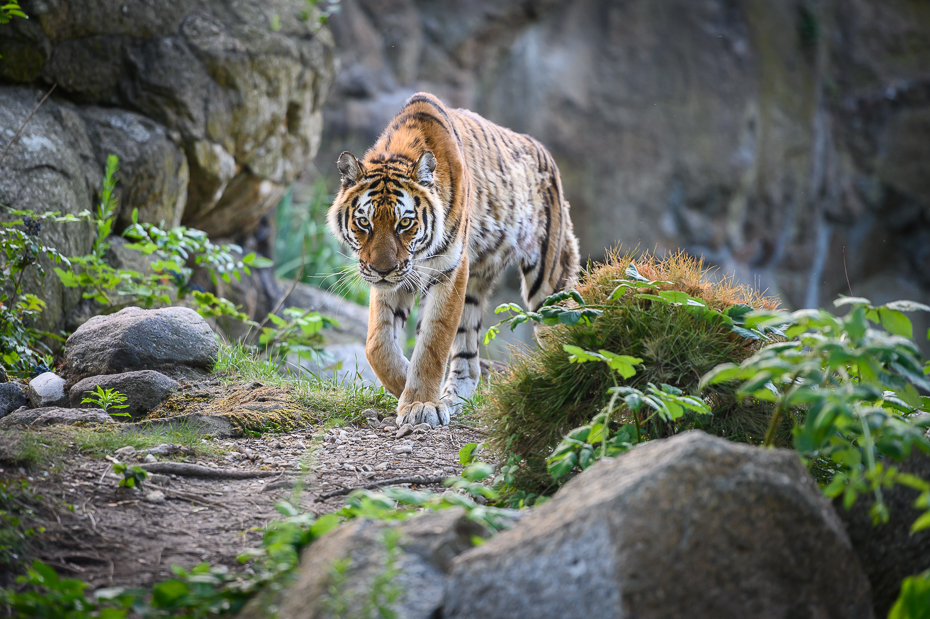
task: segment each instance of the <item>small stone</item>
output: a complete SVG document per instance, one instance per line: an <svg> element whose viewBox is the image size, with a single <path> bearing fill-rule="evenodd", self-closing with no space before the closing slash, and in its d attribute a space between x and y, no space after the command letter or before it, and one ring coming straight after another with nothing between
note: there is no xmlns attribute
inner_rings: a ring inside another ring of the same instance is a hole
<svg viewBox="0 0 930 619"><path fill-rule="evenodd" d="M370 418L366 420L366 422L369 426L369 427L376 428L380 426L380 422L376 419L372 419Z"/></svg>
<svg viewBox="0 0 930 619"><path fill-rule="evenodd" d="M362 411L361 415L367 419L371 419L378 420L379 416L377 410L369 408Z"/></svg>
<svg viewBox="0 0 930 619"><path fill-rule="evenodd" d="M115 450L114 454L118 456L126 457L131 456L137 453L136 448L130 445L128 445Z"/></svg>
<svg viewBox="0 0 930 619"><path fill-rule="evenodd" d="M383 471L387 470L390 466L390 462L382 462L378 464L374 467L375 472L376 471Z"/></svg>
<svg viewBox="0 0 930 619"><path fill-rule="evenodd" d="M353 465L348 463L343 463L343 468L346 470L351 471L355 471L356 469L357 468Z"/></svg>
<svg viewBox="0 0 930 619"><path fill-rule="evenodd" d="M409 443L405 444L392 446L392 451L397 454L408 453L412 453L413 449L412 444Z"/></svg>
<svg viewBox="0 0 930 619"><path fill-rule="evenodd" d="M413 427L409 424L405 424L400 427L395 435L396 439L402 438L413 433Z"/></svg>
<svg viewBox="0 0 930 619"><path fill-rule="evenodd" d="M64 388L65 384L65 380L52 372L44 372L31 380L27 388L27 395L33 408L54 407L68 407L68 400Z"/></svg>
<svg viewBox="0 0 930 619"><path fill-rule="evenodd" d="M395 417L385 417L387 418L383 419L381 423L382 427L389 426L395 426L396 428L397 422L397 418Z"/></svg>
<svg viewBox="0 0 930 619"><path fill-rule="evenodd" d="M161 486L165 486L169 485L169 478L167 475L155 473L150 473L147 478L145 482Z"/></svg>
<svg viewBox="0 0 930 619"><path fill-rule="evenodd" d="M6 383L8 380L8 378L6 370L1 364L0 367L0 383Z"/></svg>
<svg viewBox="0 0 930 619"><path fill-rule="evenodd" d="M147 492L143 497L143 500L149 503L154 504L160 504L165 502L165 496L164 492L157 490Z"/></svg>
<svg viewBox="0 0 930 619"><path fill-rule="evenodd" d="M279 450L284 448L284 445L280 442L276 442L271 446L275 449L277 449Z"/></svg>
<svg viewBox="0 0 930 619"><path fill-rule="evenodd" d="M368 472L372 472L374 469L368 464L363 464L361 467L363 471Z"/></svg>
<svg viewBox="0 0 930 619"><path fill-rule="evenodd" d="M381 429L386 433L390 433L396 431L397 429L395 426L391 425L385 425L387 426L382 426Z"/></svg>
<svg viewBox="0 0 930 619"><path fill-rule="evenodd" d="M149 463L153 463L158 461L156 457L152 454L147 454L144 459L144 462Z"/></svg>
<svg viewBox="0 0 930 619"><path fill-rule="evenodd" d="M422 423L415 426L414 426L413 430L417 432L426 432L431 430L433 428L427 423Z"/></svg>

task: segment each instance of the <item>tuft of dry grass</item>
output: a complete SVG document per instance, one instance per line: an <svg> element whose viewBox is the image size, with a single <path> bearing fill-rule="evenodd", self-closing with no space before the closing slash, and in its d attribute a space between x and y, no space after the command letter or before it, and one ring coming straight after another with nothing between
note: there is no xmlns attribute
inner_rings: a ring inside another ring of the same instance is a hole
<svg viewBox="0 0 930 619"><path fill-rule="evenodd" d="M527 479L545 480L543 461L567 432L588 422L608 401L607 389L620 379L603 364L571 364L563 347L564 343L590 350L603 349L644 359L635 376L624 383L642 389L648 383L672 385L694 394L701 376L720 363L739 362L757 351L760 342L739 337L723 324L707 320L679 307L640 298L636 294L655 290L629 290L617 300L609 299L632 260L643 277L671 282L657 286L661 290L681 290L718 311L740 303L763 309L777 309L778 300L761 294L726 277L713 278L714 273L699 259L680 251L662 259L647 253L637 256L614 249L603 263L589 265L577 289L588 306L599 306L604 313L590 325L559 325L539 331L539 348L514 356L509 371L492 383L482 415L491 430L488 445L502 454L515 453L524 462ZM695 427L739 442L760 443L765 433L771 411L767 403L735 400L733 385L714 386L703 394L713 411L713 416L688 415L672 426L654 421L646 426L650 438L659 438ZM618 418L626 423L633 419L629 410L620 410ZM789 440L787 424L780 434L784 444Z"/></svg>

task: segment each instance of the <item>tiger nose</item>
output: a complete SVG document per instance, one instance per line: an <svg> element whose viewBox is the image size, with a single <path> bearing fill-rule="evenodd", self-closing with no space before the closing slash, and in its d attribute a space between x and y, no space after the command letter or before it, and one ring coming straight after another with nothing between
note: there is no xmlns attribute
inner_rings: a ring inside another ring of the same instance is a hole
<svg viewBox="0 0 930 619"><path fill-rule="evenodd" d="M390 272L394 270L394 267L391 267L386 270L382 270L377 268L372 265L370 265L370 267L373 271L379 275L384 276L390 273Z"/></svg>

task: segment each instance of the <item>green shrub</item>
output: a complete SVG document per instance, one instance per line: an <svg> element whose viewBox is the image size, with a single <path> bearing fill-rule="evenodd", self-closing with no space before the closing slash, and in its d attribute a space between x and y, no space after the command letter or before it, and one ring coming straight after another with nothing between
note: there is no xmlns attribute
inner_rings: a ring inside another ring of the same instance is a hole
<svg viewBox="0 0 930 619"><path fill-rule="evenodd" d="M631 356L642 360L634 375L622 381L625 386L646 390L648 384L667 385L694 394L701 377L720 363L741 361L758 350L761 337L738 326L739 319L749 308L774 308L776 303L726 279L713 282L701 261L680 253L661 260L649 255L640 256L632 270L633 255L612 252L605 263L590 267L577 290L585 305L572 304L563 308L577 313L576 324L566 324L557 310L540 309L539 314L553 313L548 322L564 322L538 332L539 348L513 359L509 372L492 384L483 416L491 429L488 442L492 449L520 459L527 473L526 486L547 482L544 460L568 432L587 423L609 403L616 376L608 363L578 365L565 347ZM772 405L757 401L740 402L735 396L735 387L717 386L704 395L713 415L688 413L673 421L657 416L642 425L645 438L660 438L692 427L727 438L754 444L763 441ZM626 406L618 415L618 421L632 422L634 417ZM789 442L789 427L786 423L779 440L783 445ZM600 312L588 320L583 318L584 309Z"/></svg>

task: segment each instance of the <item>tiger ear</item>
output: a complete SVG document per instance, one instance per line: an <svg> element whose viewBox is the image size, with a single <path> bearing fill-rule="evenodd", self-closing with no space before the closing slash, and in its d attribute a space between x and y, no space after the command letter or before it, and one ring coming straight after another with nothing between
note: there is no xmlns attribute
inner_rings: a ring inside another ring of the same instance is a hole
<svg viewBox="0 0 930 619"><path fill-rule="evenodd" d="M432 152L427 151L419 157L414 169L414 176L416 181L420 184L425 186L429 186L433 184L434 178L433 173L437 165L436 159Z"/></svg>
<svg viewBox="0 0 930 619"><path fill-rule="evenodd" d="M363 169L361 164L353 154L347 151L343 151L339 156L337 160L337 167L341 175L341 179L343 187L350 187L356 184L363 173Z"/></svg>

